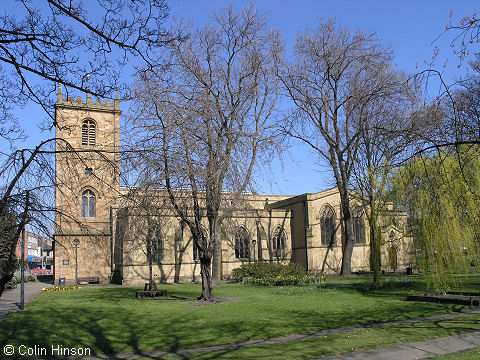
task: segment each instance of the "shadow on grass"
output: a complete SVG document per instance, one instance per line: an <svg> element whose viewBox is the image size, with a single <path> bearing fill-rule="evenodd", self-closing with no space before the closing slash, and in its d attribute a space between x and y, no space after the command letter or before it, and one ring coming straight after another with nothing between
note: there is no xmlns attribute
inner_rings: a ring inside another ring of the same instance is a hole
<svg viewBox="0 0 480 360"><path fill-rule="evenodd" d="M33 303L29 304L28 311L11 315L2 322L0 329L0 347L11 343L50 348L53 344L65 347L87 347L92 349L92 353L104 353L115 359L114 354L120 352L130 352L150 357L147 352L159 349L185 359L190 356L178 354L180 349L197 348L224 343L242 342L254 339L265 339L290 334L297 334L348 326L371 325L387 321L402 320L462 308L446 305L437 306L433 304L392 301L381 301L378 305L356 304L326 312L321 305L299 309L294 302L287 306L278 306L273 302L282 301L281 295L266 297L266 289L259 289L260 297L249 297L246 301L193 308L181 300L197 298L199 287L188 286L166 286L168 297L135 299L135 288L86 288L79 291L41 294ZM355 292L367 297L393 297L423 286L418 280L392 282L385 288L375 291L368 291L368 279L356 279L343 282L339 281L328 283L318 290L329 289L343 297ZM240 287L221 290L230 295L248 294L251 288ZM220 358L235 349L227 349L217 353ZM444 322L440 322L433 326L441 327ZM306 302L300 295L297 299ZM363 301L357 297L356 302Z"/></svg>
<svg viewBox="0 0 480 360"><path fill-rule="evenodd" d="M129 288L125 287L111 288L96 288L92 287L86 289L89 293L81 298L91 301L111 303L127 300L134 299L140 302L159 301L174 301L198 298L198 290L193 290L179 289L177 288L173 291L167 287L158 287L161 289L167 289L167 296L152 298L148 298L136 299L136 290L143 290L143 288Z"/></svg>
<svg viewBox="0 0 480 360"><path fill-rule="evenodd" d="M324 286L327 289L335 289L345 291L353 291L361 293L362 295L379 297L386 296L403 296L410 295L412 292L417 293L423 293L439 291L427 286L423 277L418 275L387 275L382 277L382 287L378 289L372 289L372 276L362 276L347 278L330 278ZM459 287L452 287L451 290L462 290L466 291L472 289L478 289L480 286L480 276L475 273L461 274L462 282Z"/></svg>
<svg viewBox="0 0 480 360"><path fill-rule="evenodd" d="M60 345L64 348L90 348L92 355L102 353L113 359L126 357L120 353L131 353L155 359L160 359L173 354L177 358L186 359L190 357L178 351L185 348L185 336L192 338L209 328L192 328L189 334L177 331L178 327L189 327L192 319L184 318L176 318L160 325L137 318L135 314L125 313L112 319L111 311L92 310L84 309L80 315L77 309L68 309L62 308L60 312L53 309L45 309L43 316L48 317L55 317L56 326L50 326L38 321L37 316L32 316L27 312L15 314L9 317L0 331L0 345L3 349L6 344L24 345L28 347L47 348L47 358L51 357L50 350L52 346ZM235 321L228 323L223 323L218 329L228 334L232 334L244 331L245 324L241 321ZM263 334L268 333L268 323L257 327L255 332L249 337L241 340L245 341L259 338ZM208 339L204 339L202 343L194 344L193 348L210 346ZM109 317L115 324L116 330L112 330L108 323ZM153 351L166 353L151 357ZM221 351L224 355L233 349ZM212 334L210 340L214 341L216 337ZM163 339L156 342L155 339Z"/></svg>
<svg viewBox="0 0 480 360"><path fill-rule="evenodd" d="M349 278L338 278L328 279L326 284L323 286L326 288L333 288L343 290L352 290L364 293L369 293L373 294L391 291L402 291L409 290L422 291L427 289L426 285L422 278L418 276L403 276L386 276L382 277L382 287L379 289L372 289L372 278L368 276L355 277Z"/></svg>

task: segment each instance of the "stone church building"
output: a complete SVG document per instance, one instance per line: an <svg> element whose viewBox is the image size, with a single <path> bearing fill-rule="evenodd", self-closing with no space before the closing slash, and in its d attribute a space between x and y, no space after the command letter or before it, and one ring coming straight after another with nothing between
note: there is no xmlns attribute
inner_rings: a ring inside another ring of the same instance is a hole
<svg viewBox="0 0 480 360"><path fill-rule="evenodd" d="M76 258L78 277L97 277L103 282L112 281L125 284L143 284L150 274L149 262L153 263L152 272L156 281L177 282L200 280L199 256L188 229L173 212L163 190L150 191L120 186L120 112L118 97L113 102L92 101L91 96L64 99L59 87L56 106L57 137L56 154L55 281L65 277L67 283L74 283ZM222 225L221 235L222 243L221 260L222 278L228 279L233 269L246 262L265 261L297 262L303 264L309 272L339 273L341 266L343 235L339 194L335 188L325 191L292 196L245 194L242 203ZM412 239L406 236L406 214L391 209L382 217L382 234L384 242L382 253L384 271L396 271L411 267L415 259ZM360 207L354 210L355 243L352 260L352 271L369 271L369 230Z"/></svg>

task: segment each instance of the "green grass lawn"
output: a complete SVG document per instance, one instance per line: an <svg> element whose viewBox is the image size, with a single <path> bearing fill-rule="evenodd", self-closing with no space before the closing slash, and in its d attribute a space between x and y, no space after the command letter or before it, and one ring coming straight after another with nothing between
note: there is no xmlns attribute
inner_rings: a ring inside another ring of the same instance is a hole
<svg viewBox="0 0 480 360"><path fill-rule="evenodd" d="M29 304L26 311L9 315L0 325L0 347L6 344L48 347L54 344L61 344L65 347L89 347L95 353L136 352L158 350L173 352L180 349L194 348L233 343L253 339L262 339L291 334L308 333L313 331L355 325L363 325L419 317L460 310L461 306L404 301L405 295L426 291L422 278L417 276L394 276L385 278L385 287L377 291L369 291L370 277L340 278L329 278L324 287L257 287L232 284L217 287L214 291L215 296L232 297L237 300L204 306L195 306L183 300L195 298L201 291L201 285L188 284L160 286L168 291L168 298L146 299L136 299L134 288L108 288L86 287L80 290L42 293ZM412 325L403 327L403 337L397 329L373 329L367 332L354 332L351 339L343 334L329 337L328 341L321 339L308 340L306 344L301 341L269 347L258 347L230 352L234 358L263 357L280 349L283 358L313 356L307 348L312 347L333 351L370 347L393 343L396 335L400 341L415 341L426 332L430 337L441 336L476 328L463 325L444 326L433 322L428 331ZM476 273L465 278L464 288L474 290L479 288L480 280ZM364 339L359 343L352 343L353 336ZM304 356L298 347L305 347ZM208 358L212 355L202 355L198 358Z"/></svg>
<svg viewBox="0 0 480 360"><path fill-rule="evenodd" d="M470 315L450 320L432 321L405 325L401 325L347 332L314 339L302 340L287 343L263 346L259 346L236 349L230 349L189 356L172 356L167 359L176 360L188 358L197 360L218 359L246 360L253 359L270 359L274 360L303 359L313 359L340 354L403 343L407 343L456 334L480 329L480 315ZM465 356L465 360L480 358L467 353L466 355L459 355L459 359L464 359L460 356ZM458 359L452 355L444 360ZM445 359L439 356L439 360Z"/></svg>
<svg viewBox="0 0 480 360"><path fill-rule="evenodd" d="M478 349L471 350L466 352L449 355L446 355L432 358L429 360L476 360L480 359L480 348L476 348Z"/></svg>

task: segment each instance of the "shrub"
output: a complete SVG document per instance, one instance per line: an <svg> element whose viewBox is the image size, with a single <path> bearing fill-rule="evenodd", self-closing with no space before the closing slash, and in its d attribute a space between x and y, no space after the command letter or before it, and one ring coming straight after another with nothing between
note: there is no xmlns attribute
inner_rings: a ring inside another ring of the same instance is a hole
<svg viewBox="0 0 480 360"><path fill-rule="evenodd" d="M306 274L306 270L304 266L300 264L296 263L289 263L288 265L283 267L280 275L283 276L293 276L298 277L305 276Z"/></svg>
<svg viewBox="0 0 480 360"><path fill-rule="evenodd" d="M324 274L320 275L306 275L301 276L292 276L294 275L271 277L257 278L249 277L243 278L242 283L248 285L271 286L289 286L293 285L297 286L312 285L319 286L324 284L326 280L326 276Z"/></svg>
<svg viewBox="0 0 480 360"><path fill-rule="evenodd" d="M261 279L266 279L279 277L292 277L303 278L306 274L306 270L301 264L295 263L290 263L287 265L283 265L279 263L261 262L242 264L241 267L234 269L232 272L231 280L235 282L243 282L244 278Z"/></svg>
<svg viewBox="0 0 480 360"><path fill-rule="evenodd" d="M25 281L28 282L35 282L37 280L36 276L32 275L28 274L30 275L25 275Z"/></svg>
<svg viewBox="0 0 480 360"><path fill-rule="evenodd" d="M26 282L32 282L36 281L36 277L34 275L26 274L25 273L24 280ZM12 278L12 282L19 284L21 281L21 277L18 275L16 275Z"/></svg>

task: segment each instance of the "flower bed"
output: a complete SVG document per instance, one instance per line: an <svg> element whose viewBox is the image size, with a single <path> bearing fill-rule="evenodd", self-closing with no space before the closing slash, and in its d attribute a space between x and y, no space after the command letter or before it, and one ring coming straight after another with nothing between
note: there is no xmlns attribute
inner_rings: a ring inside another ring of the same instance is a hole
<svg viewBox="0 0 480 360"><path fill-rule="evenodd" d="M57 291L74 290L79 290L82 288L79 286L57 286L53 287L43 288L40 290L44 292L49 291Z"/></svg>
<svg viewBox="0 0 480 360"><path fill-rule="evenodd" d="M323 273L322 275L314 275L294 276L292 275L288 276L284 276L280 275L275 277L264 277L260 278L252 277L247 277L243 278L242 283L247 285L270 286L284 286L293 285L297 286L310 285L314 285L318 286L323 285L326 281L326 277Z"/></svg>

